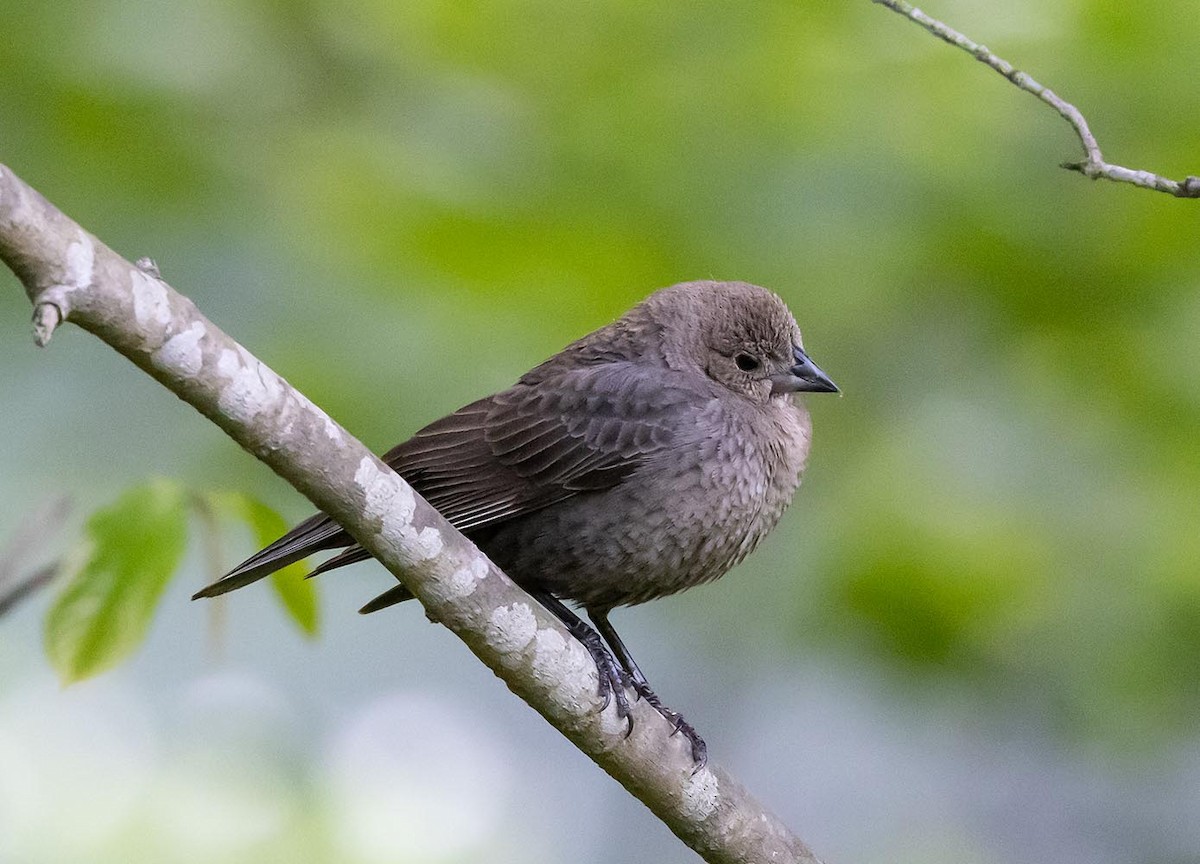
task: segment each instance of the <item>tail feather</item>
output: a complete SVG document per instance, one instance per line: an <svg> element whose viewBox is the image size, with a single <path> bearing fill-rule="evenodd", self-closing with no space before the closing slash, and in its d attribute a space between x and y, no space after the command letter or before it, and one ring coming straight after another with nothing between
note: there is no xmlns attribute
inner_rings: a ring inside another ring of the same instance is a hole
<svg viewBox="0 0 1200 864"><path fill-rule="evenodd" d="M360 614L369 614L414 598L414 595L402 584L398 584L379 595L358 610Z"/></svg>
<svg viewBox="0 0 1200 864"><path fill-rule="evenodd" d="M319 551L346 546L354 542L339 526L323 513L318 513L302 522L271 544L248 558L220 579L193 595L193 599L214 597L245 586L266 576L273 572Z"/></svg>
<svg viewBox="0 0 1200 864"><path fill-rule="evenodd" d="M320 564L309 573L305 578L311 578L334 569L351 564L371 559L371 554L356 544Z"/></svg>

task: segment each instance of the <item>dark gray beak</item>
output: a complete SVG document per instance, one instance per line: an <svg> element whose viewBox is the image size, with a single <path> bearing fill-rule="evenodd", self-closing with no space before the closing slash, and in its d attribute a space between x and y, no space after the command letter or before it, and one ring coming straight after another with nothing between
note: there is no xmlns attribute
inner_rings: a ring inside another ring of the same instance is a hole
<svg viewBox="0 0 1200 864"><path fill-rule="evenodd" d="M794 347L794 356L796 363L787 374L772 377L772 394L778 394L796 392L839 392L839 388L834 383L806 354L800 347Z"/></svg>

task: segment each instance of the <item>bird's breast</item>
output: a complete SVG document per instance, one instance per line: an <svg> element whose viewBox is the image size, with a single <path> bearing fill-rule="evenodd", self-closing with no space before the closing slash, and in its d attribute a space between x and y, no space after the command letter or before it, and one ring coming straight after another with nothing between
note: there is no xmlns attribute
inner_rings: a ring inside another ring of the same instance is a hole
<svg viewBox="0 0 1200 864"><path fill-rule="evenodd" d="M675 443L649 459L618 486L593 494L581 495L532 515L498 534L486 551L519 583L544 588L583 605L604 608L641 603L718 578L748 555L776 524L797 488L807 453L809 436L807 415L788 404L766 413L734 413L718 403L699 413Z"/></svg>
<svg viewBox="0 0 1200 864"><path fill-rule="evenodd" d="M741 414L724 413L706 425L711 431L699 448L702 456L695 467L696 483L692 519L679 527L680 536L694 535L694 554L682 562L681 572L685 574L683 588L719 577L746 557L775 526L797 490L807 455L810 433L804 409L794 409L790 402L759 413Z"/></svg>

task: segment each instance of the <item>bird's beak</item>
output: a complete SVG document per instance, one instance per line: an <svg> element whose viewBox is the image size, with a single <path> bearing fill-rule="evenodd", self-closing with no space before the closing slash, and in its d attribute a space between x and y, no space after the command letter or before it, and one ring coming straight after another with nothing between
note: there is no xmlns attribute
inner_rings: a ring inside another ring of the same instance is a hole
<svg viewBox="0 0 1200 864"><path fill-rule="evenodd" d="M806 354L800 347L794 347L794 356L796 363L787 373L771 377L773 395L796 392L839 392L839 388L834 383Z"/></svg>

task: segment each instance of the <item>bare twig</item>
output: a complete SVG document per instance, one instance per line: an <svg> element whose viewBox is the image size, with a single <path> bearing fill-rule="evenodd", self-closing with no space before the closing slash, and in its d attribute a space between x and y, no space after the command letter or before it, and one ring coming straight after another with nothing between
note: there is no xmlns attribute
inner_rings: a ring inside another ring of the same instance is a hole
<svg viewBox="0 0 1200 864"><path fill-rule="evenodd" d="M95 334L202 413L331 516L419 598L430 618L446 625L516 693L664 821L673 832L708 861L726 864L761 862L813 864L819 860L729 774L711 764L695 772L690 747L645 699L632 705L635 722L631 736L612 706L602 712L595 663L558 621L524 593L402 479L311 402L202 315L190 301L172 290L151 267L131 265L63 214L4 167L0 165L0 257L21 279L36 310L51 302L58 314L37 318L43 342L63 318Z"/></svg>
<svg viewBox="0 0 1200 864"><path fill-rule="evenodd" d="M1006 78L1019 88L1031 94L1052 107L1071 124L1079 138L1085 154L1085 160L1061 163L1062 167L1078 172L1091 179L1102 178L1163 192L1182 198L1200 198L1200 177L1190 175L1180 182L1146 171L1131 169L1109 163L1104 160L1098 143L1082 113L1055 93L986 48L940 21L931 17L903 0L872 0L913 21L939 38L965 51Z"/></svg>
<svg viewBox="0 0 1200 864"><path fill-rule="evenodd" d="M34 594L40 589L50 584L58 573L61 567L61 562L55 561L35 571L27 577L17 580L0 591L0 619L21 602Z"/></svg>
<svg viewBox="0 0 1200 864"><path fill-rule="evenodd" d="M19 575L25 566L25 561L37 550L46 546L65 523L70 509L69 501L64 497L58 497L47 502L25 517L0 552L0 617L12 610L20 602L51 582L61 567L61 562L57 561L40 567L27 577Z"/></svg>

